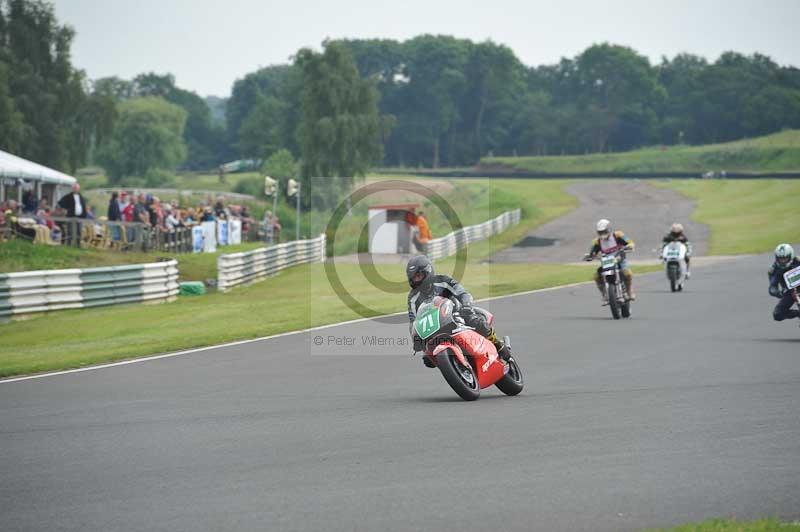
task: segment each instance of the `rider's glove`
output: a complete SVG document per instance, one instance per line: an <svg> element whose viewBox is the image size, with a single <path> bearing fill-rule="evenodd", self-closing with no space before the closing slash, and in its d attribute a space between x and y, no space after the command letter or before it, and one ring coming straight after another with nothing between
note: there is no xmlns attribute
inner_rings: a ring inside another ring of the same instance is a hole
<svg viewBox="0 0 800 532"><path fill-rule="evenodd" d="M459 314L463 320L468 321L475 313L474 308L471 306L464 306L459 309Z"/></svg>
<svg viewBox="0 0 800 532"><path fill-rule="evenodd" d="M783 296L783 291L782 287L776 284L777 285L771 285L769 288L769 294L774 297L779 298Z"/></svg>
<svg viewBox="0 0 800 532"><path fill-rule="evenodd" d="M415 335L413 337L413 347L415 352L419 352L424 351L424 342L419 336Z"/></svg>

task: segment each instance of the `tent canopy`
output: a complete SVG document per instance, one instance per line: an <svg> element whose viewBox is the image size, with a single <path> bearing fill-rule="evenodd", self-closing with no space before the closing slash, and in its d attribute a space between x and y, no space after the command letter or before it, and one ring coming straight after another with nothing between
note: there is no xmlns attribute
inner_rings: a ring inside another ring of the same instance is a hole
<svg viewBox="0 0 800 532"><path fill-rule="evenodd" d="M21 179L28 181L39 181L43 183L70 186L78 181L75 178L55 170L0 150L0 181L4 178Z"/></svg>

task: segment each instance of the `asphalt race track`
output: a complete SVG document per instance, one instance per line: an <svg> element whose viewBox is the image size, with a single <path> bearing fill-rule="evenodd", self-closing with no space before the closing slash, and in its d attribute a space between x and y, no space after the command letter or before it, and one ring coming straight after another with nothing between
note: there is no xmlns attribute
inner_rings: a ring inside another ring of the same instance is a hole
<svg viewBox="0 0 800 532"><path fill-rule="evenodd" d="M394 530L633 530L716 517L800 519L800 329L797 322L773 323L765 283L769 256L743 258L696 269L686 292L671 295L661 273L637 279L639 297L632 320L613 322L590 284L494 301L486 305L497 313L500 333L511 334L527 380L524 394L510 399L490 388L477 403L462 403L435 370L428 370L404 348L315 347L313 337L342 342L365 335L403 337L408 328L366 322L160 360L0 385L0 528L5 531Z"/></svg>

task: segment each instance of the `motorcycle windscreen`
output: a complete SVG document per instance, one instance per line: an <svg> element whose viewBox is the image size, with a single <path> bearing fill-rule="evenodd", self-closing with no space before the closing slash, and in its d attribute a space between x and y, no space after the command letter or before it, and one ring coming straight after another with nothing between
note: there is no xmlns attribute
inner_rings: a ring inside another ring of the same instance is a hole
<svg viewBox="0 0 800 532"><path fill-rule="evenodd" d="M461 347L465 355L474 359L477 378L481 388L485 388L493 385L505 375L506 370L506 366L502 363L494 346L489 340L473 330L465 330L455 334L453 338L457 344Z"/></svg>
<svg viewBox="0 0 800 532"><path fill-rule="evenodd" d="M605 255L601 257L600 266L601 269L604 270L614 269L616 265L616 257L612 255Z"/></svg>
<svg viewBox="0 0 800 532"><path fill-rule="evenodd" d="M788 289L800 287L800 267L798 267L789 271L784 274L784 279L786 283Z"/></svg>
<svg viewBox="0 0 800 532"><path fill-rule="evenodd" d="M676 261L681 260L685 257L685 249L684 245L677 243L670 243L665 249L663 254L666 260L672 260Z"/></svg>

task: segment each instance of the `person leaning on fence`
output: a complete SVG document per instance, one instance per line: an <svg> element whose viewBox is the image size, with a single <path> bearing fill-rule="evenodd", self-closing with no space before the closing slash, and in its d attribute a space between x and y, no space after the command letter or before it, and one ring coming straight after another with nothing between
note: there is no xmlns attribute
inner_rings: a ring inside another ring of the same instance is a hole
<svg viewBox="0 0 800 532"><path fill-rule="evenodd" d="M413 236L413 243L419 252L424 253L428 242L430 241L432 237L427 220L422 211L416 214L415 223L417 230Z"/></svg>
<svg viewBox="0 0 800 532"><path fill-rule="evenodd" d="M206 222L215 221L216 219L213 212L211 207L210 206L206 206L203 211L203 213L200 219L201 222Z"/></svg>
<svg viewBox="0 0 800 532"><path fill-rule="evenodd" d="M80 185L77 183L73 183L71 192L60 199L57 205L67 218L74 218L85 219L87 216L87 204L84 198L80 193ZM80 238L82 227L80 223L67 223L63 225L66 232L66 241L80 245Z"/></svg>
<svg viewBox="0 0 800 532"><path fill-rule="evenodd" d="M87 204L84 198L80 193L80 186L77 182L72 185L72 192L59 199L58 206L65 211L65 216L71 218L86 218L87 214Z"/></svg>
<svg viewBox="0 0 800 532"><path fill-rule="evenodd" d="M183 227L179 219L179 215L173 209L171 205L167 204L164 207L164 225L168 232L174 233L177 228Z"/></svg>
<svg viewBox="0 0 800 532"><path fill-rule="evenodd" d="M107 220L110 222L114 222L121 221L121 212L118 200L119 196L118 192L114 191L110 198L107 210Z"/></svg>

